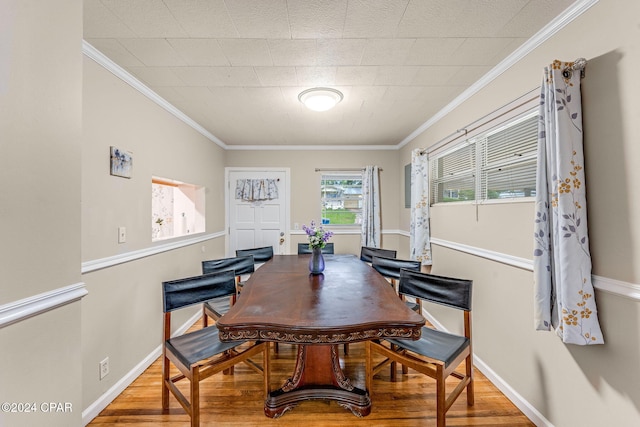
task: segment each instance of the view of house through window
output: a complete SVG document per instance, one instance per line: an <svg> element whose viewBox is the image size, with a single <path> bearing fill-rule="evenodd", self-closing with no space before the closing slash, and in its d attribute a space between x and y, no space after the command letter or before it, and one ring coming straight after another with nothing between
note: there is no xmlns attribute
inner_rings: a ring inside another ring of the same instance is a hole
<svg viewBox="0 0 640 427"><path fill-rule="evenodd" d="M323 173L321 180L322 223L334 225L359 225L362 221L362 173Z"/></svg>
<svg viewBox="0 0 640 427"><path fill-rule="evenodd" d="M178 237L205 231L204 198L204 187L189 184L165 178L152 177L152 221L151 225L152 235L152 241Z"/></svg>
<svg viewBox="0 0 640 427"><path fill-rule="evenodd" d="M488 131L469 138L463 143L437 154L430 159L430 171L431 203L494 200L530 197L535 196L538 115L535 111L524 114Z"/></svg>

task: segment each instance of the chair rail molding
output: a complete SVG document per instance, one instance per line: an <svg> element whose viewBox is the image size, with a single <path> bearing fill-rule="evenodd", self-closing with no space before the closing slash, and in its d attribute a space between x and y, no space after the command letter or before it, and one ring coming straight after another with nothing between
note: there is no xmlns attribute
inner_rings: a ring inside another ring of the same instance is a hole
<svg viewBox="0 0 640 427"><path fill-rule="evenodd" d="M138 250L89 261L83 262L81 268L82 274L110 267L168 251L192 245L217 238L225 236L225 231L218 232L170 242Z"/></svg>
<svg viewBox="0 0 640 427"><path fill-rule="evenodd" d="M23 299L6 304L0 306L0 329L23 320L33 317L79 300L83 297L88 294L84 282L75 284L28 297Z"/></svg>
<svg viewBox="0 0 640 427"><path fill-rule="evenodd" d="M533 271L533 260L517 257L502 253L436 238L431 238L431 244L465 253L526 270ZM640 284L629 283L596 275L592 275L592 282L595 289L612 294L632 299L640 302Z"/></svg>

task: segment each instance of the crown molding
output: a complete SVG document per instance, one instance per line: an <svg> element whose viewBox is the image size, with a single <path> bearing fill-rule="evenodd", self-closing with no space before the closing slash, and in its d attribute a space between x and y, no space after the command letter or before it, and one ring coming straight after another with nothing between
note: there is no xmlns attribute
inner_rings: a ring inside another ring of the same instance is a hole
<svg viewBox="0 0 640 427"><path fill-rule="evenodd" d="M269 151L316 150L320 151L353 150L399 150L471 97L568 24L598 2L600 0L578 0L563 12L471 86L396 145L350 145L346 146L316 145L305 146L293 145L272 145L266 146L244 145L228 145L211 133L122 68L116 64L83 39L82 53L106 69L192 128L225 150L258 150Z"/></svg>
<svg viewBox="0 0 640 427"><path fill-rule="evenodd" d="M239 151L318 151L333 151L366 150L370 151L381 150L398 150L400 147L396 145L310 145L306 146L300 145L267 145L263 146L259 145L227 145L226 149L230 151L236 150Z"/></svg>
<svg viewBox="0 0 640 427"><path fill-rule="evenodd" d="M83 40L82 45L82 53L125 82L152 101L183 122L225 150L229 147L226 144L173 105L114 62L92 46L87 41Z"/></svg>
<svg viewBox="0 0 640 427"><path fill-rule="evenodd" d="M598 2L600 0L578 0L544 27L512 53L442 109L435 114L398 144L398 149L403 147L466 101L486 86L551 37Z"/></svg>

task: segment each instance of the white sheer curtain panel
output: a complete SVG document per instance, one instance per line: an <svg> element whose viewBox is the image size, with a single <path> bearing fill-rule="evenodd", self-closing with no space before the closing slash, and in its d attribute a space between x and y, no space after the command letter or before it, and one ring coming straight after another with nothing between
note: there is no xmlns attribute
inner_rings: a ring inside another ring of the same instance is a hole
<svg viewBox="0 0 640 427"><path fill-rule="evenodd" d="M432 265L430 234L430 215L429 208L430 204L429 191L429 164L427 154L421 149L415 149L412 151L411 174L411 210L410 241L411 259L421 261L422 265Z"/></svg>
<svg viewBox="0 0 640 427"><path fill-rule="evenodd" d="M536 204L534 231L534 274L535 326L537 330L554 330L565 343L584 345L604 343L598 319L591 276L591 262L587 222L587 210L583 150L582 118L580 85L581 69L587 61L581 60L574 64L557 61L545 68L540 101L540 116L537 167Z"/></svg>
<svg viewBox="0 0 640 427"><path fill-rule="evenodd" d="M380 205L379 182L379 166L366 166L363 176L362 188L363 198L362 213L361 246L373 247L377 248L380 247L380 237L381 233L380 226Z"/></svg>

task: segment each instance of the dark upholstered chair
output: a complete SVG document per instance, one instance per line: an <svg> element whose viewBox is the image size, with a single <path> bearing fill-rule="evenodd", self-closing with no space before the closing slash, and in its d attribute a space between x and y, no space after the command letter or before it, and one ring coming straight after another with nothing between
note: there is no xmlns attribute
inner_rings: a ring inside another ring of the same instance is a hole
<svg viewBox="0 0 640 427"><path fill-rule="evenodd" d="M253 255L248 256L208 260L202 261L202 273L205 274L222 271L234 271L236 276L236 290L232 295L224 296L204 302L203 307L203 327L208 326L208 322L209 316L216 321L229 310L230 306L234 304L237 296L237 290L240 285L240 276L246 274L250 274L255 271Z"/></svg>
<svg viewBox="0 0 640 427"><path fill-rule="evenodd" d="M393 382L396 378L396 362L436 379L436 401L437 427L446 426L446 412L465 389L468 407L474 405L474 391L471 322L471 309L472 281L411 271L402 269L399 283L399 293L464 312L464 335L459 335L445 332L426 327L422 328L420 339L416 341L405 339L385 339L389 346L384 342L366 341L366 387L370 395L372 394L373 376L385 366L391 363L391 378ZM446 379L451 376L459 380L454 389L448 393L445 384ZM374 367L373 359L378 354L386 358ZM455 371L462 363L465 367L463 374Z"/></svg>
<svg viewBox="0 0 640 427"><path fill-rule="evenodd" d="M308 243L298 243L298 254L310 254L312 253L312 249ZM326 254L334 254L334 243L326 243L324 248L322 248L321 253Z"/></svg>
<svg viewBox="0 0 640 427"><path fill-rule="evenodd" d="M396 258L397 254L397 251L393 250L363 246L361 247L360 260L368 263L372 263L372 256L377 256L389 258Z"/></svg>
<svg viewBox="0 0 640 427"><path fill-rule="evenodd" d="M219 372L232 369L235 364L244 362L257 372L262 373L265 399L269 391L269 344L265 342L220 342L217 327L208 327L171 338L171 313L176 310L235 292L235 273L231 270L188 278L163 282L164 339L163 344L163 372L162 405L164 413L169 409L169 393L171 392L191 418L191 426L199 426L200 414L199 407L200 395L199 382ZM186 379L189 383L189 400L175 383ZM262 354L262 367L249 359ZM179 374L171 376L171 363L179 370Z"/></svg>
<svg viewBox="0 0 640 427"><path fill-rule="evenodd" d="M273 258L274 253L272 245L267 247L264 247L248 249L236 250L236 256L241 256L254 255L254 262L257 264L261 264L266 262Z"/></svg>
<svg viewBox="0 0 640 427"><path fill-rule="evenodd" d="M400 276L401 269L406 269L419 272L421 269L421 262L413 260L405 260L394 258L386 258L373 255L372 260L372 267L382 275L391 280L391 284L395 289ZM401 297L411 309L420 313L421 313L421 302L419 301L414 302L408 301L401 294Z"/></svg>

